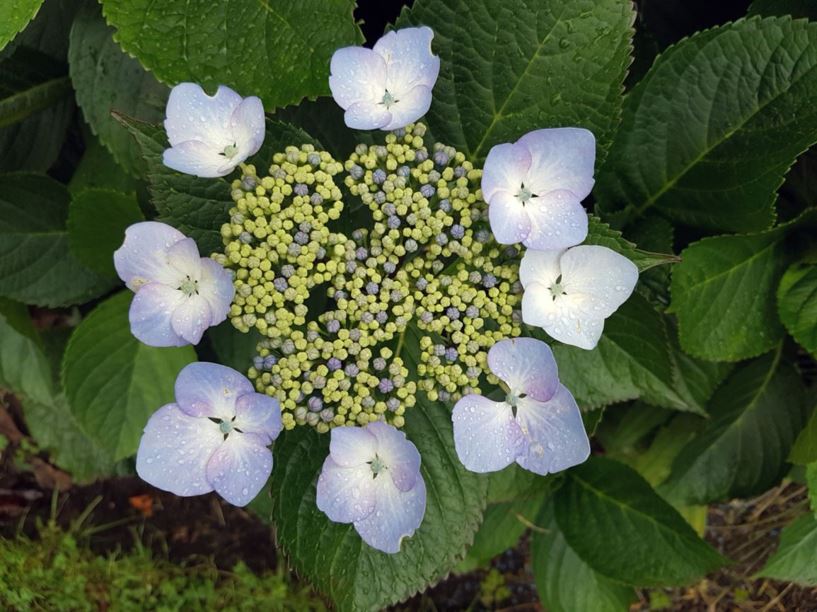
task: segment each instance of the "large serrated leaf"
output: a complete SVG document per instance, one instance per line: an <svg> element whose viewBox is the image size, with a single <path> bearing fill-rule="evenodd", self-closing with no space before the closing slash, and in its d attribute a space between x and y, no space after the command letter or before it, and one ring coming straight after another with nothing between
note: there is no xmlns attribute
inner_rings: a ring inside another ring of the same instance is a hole
<svg viewBox="0 0 817 612"><path fill-rule="evenodd" d="M432 47L441 56L442 66L427 121L435 138L461 150L474 162L482 162L492 145L515 140L530 130L547 127L578 126L593 130L599 144L598 159L603 159L619 119L623 81L629 64L634 13L632 3L624 0L529 1L523 0L418 0L398 18L397 26L426 25L436 31Z"/></svg>
<svg viewBox="0 0 817 612"><path fill-rule="evenodd" d="M258 95L268 109L296 103L302 99L328 93L329 60L336 48L362 43L362 35L353 17L354 0L263 0L236 0L214 4L211 0L166 0L158 4L152 0L103 0L103 11L109 23L117 28L116 41L162 81L173 84L183 81L197 82L208 89L227 84L243 95Z"/></svg>
<svg viewBox="0 0 817 612"><path fill-rule="evenodd" d="M589 244L603 246L615 251L631 260L638 267L640 274L657 266L680 262L680 257L670 253L654 253L637 248L636 244L626 239L620 231L613 229L594 215L589 215L588 234L583 244Z"/></svg>
<svg viewBox="0 0 817 612"><path fill-rule="evenodd" d="M762 569L758 572L758 576L817 587L817 519L814 514L810 513L800 517L782 530L779 547Z"/></svg>
<svg viewBox="0 0 817 612"><path fill-rule="evenodd" d="M781 321L791 335L799 344L813 355L817 355L817 265L794 264L784 273L777 291L778 310Z"/></svg>
<svg viewBox="0 0 817 612"><path fill-rule="evenodd" d="M594 457L584 464L570 470L565 483L555 495L555 518L568 544L581 560L597 572L614 580L637 586L681 585L691 582L721 565L723 558L699 537L677 511L659 496L641 476L625 465L604 457Z"/></svg>
<svg viewBox="0 0 817 612"><path fill-rule="evenodd" d="M96 307L73 333L63 357L62 380L71 411L86 433L102 448L118 460L132 455L136 452L143 428L151 414L164 405L174 401L174 382L180 370L197 358L191 346L175 348L155 348L141 343L131 334L127 313L133 294L129 291L122 291Z"/></svg>
<svg viewBox="0 0 817 612"><path fill-rule="evenodd" d="M806 413L806 392L800 377L790 365L781 362L778 350L738 368L715 393L708 406L711 418L701 433L682 449L674 461L671 475L661 488L669 498L684 504L703 504L736 497L747 497L761 493L778 481L788 470L786 461L795 438L805 423Z"/></svg>
<svg viewBox="0 0 817 612"><path fill-rule="evenodd" d="M10 174L0 176L0 295L26 303L48 306L56 306L76 304L100 295L112 288L113 284L111 280L88 269L70 253L66 225L70 197L65 187L46 176L33 174Z"/></svg>
<svg viewBox="0 0 817 612"><path fill-rule="evenodd" d="M111 114L113 110L147 122L160 122L164 116L164 109L169 89L156 81L155 77L144 70L136 60L126 55L112 39L114 29L107 26L97 7L89 3L85 5L75 18L70 37L69 60L71 79L76 90L76 98L91 129L120 165L132 174L141 174L145 166L138 147L124 126L117 122Z"/></svg>
<svg viewBox="0 0 817 612"><path fill-rule="evenodd" d="M622 123L605 165L599 175L598 190L602 211L623 213L625 220L634 218L653 208L678 222L727 231L756 231L769 227L775 219L774 202L777 189L797 156L817 141L817 107L807 102L817 96L817 24L783 18L754 18L699 33L667 50L626 99Z"/></svg>
<svg viewBox="0 0 817 612"><path fill-rule="evenodd" d="M0 7L0 49L3 49L35 16L44 0L6 0Z"/></svg>

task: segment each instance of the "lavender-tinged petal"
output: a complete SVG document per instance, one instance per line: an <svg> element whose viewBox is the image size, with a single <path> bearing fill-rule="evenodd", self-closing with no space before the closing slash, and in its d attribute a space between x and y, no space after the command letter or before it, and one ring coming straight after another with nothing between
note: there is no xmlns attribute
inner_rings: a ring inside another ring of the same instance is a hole
<svg viewBox="0 0 817 612"><path fill-rule="evenodd" d="M490 205L497 192L504 191L513 197L517 194L526 180L532 157L526 148L517 144L505 143L493 146L486 157L481 182L482 198Z"/></svg>
<svg viewBox="0 0 817 612"><path fill-rule="evenodd" d="M219 430L218 425L207 419L192 417L182 412L176 404L168 404L156 411L151 417L145 427L137 453L136 464L137 473L142 479L156 487L180 496L189 496L203 494L213 490L206 477L206 467L210 458L223 441L223 436Z"/></svg>
<svg viewBox="0 0 817 612"><path fill-rule="evenodd" d="M335 462L331 453L324 462L317 484L316 501L317 507L329 517L333 522L348 523L363 519L374 511L376 486L370 466L364 464L356 467L344 467Z"/></svg>
<svg viewBox="0 0 817 612"><path fill-rule="evenodd" d="M280 434L282 427L280 404L278 400L265 394L253 392L240 396L236 403L236 416L233 426L245 433L252 433L264 438L265 443L269 444Z"/></svg>
<svg viewBox="0 0 817 612"><path fill-rule="evenodd" d="M167 252L167 259L170 264L177 272L176 278L184 280L187 277L194 281L198 281L201 275L201 258L199 254L198 248L194 240L190 238L186 238L177 242L170 247Z"/></svg>
<svg viewBox="0 0 817 612"><path fill-rule="evenodd" d="M527 324L543 328L550 336L561 342L588 350L595 348L603 330L604 319L593 314L591 305L585 303L582 295L563 295L554 300L552 294L548 288L538 283L531 283L527 287L523 296L521 309L523 321Z"/></svg>
<svg viewBox="0 0 817 612"><path fill-rule="evenodd" d="M638 270L635 264L627 258L606 247L594 245L581 245L567 251L559 261L563 277L563 285L568 296L581 296L588 312L598 317L608 317L620 307L632 294L638 279Z"/></svg>
<svg viewBox="0 0 817 612"><path fill-rule="evenodd" d="M513 244L524 241L530 233L531 227L531 222L525 207L519 199L505 191L497 191L489 205L489 218L491 229L498 243L503 244Z"/></svg>
<svg viewBox="0 0 817 612"><path fill-rule="evenodd" d="M377 103L381 101L386 89L386 65L382 57L373 51L362 47L347 47L336 50L331 58L330 69L329 86L336 103L344 109L348 109L353 105L360 102Z"/></svg>
<svg viewBox="0 0 817 612"><path fill-rule="evenodd" d="M123 245L114 252L114 262L117 273L132 291L136 291L142 286L150 282L173 283L176 278L176 273L168 264L167 251L173 244L185 239L184 235L174 228L163 223L150 221L133 224L126 229Z"/></svg>
<svg viewBox="0 0 817 612"><path fill-rule="evenodd" d="M511 393L515 395L525 394L539 401L547 401L553 396L559 384L557 365L550 348L545 342L531 338L503 339L493 345L488 353L487 361L492 372L509 386Z"/></svg>
<svg viewBox="0 0 817 612"><path fill-rule="evenodd" d="M357 467L373 460L377 451L378 439L366 428L347 426L332 428L330 443L330 454L337 464L344 467Z"/></svg>
<svg viewBox="0 0 817 612"><path fill-rule="evenodd" d="M429 89L433 88L438 76L440 67L440 58L432 54L431 44L434 34L430 27L423 26L390 31L380 38L373 47L373 51L383 58L387 67L386 88L398 98L417 85L422 85Z"/></svg>
<svg viewBox="0 0 817 612"><path fill-rule="evenodd" d="M452 414L455 448L461 462L468 470L481 473L501 470L511 464L520 453L524 451L525 440L508 404L492 401L482 396L472 394L464 397L456 403Z"/></svg>
<svg viewBox="0 0 817 612"><path fill-rule="evenodd" d="M394 427L382 421L375 421L367 425L366 429L377 438L377 455L383 461L396 487L402 491L409 491L420 476L420 469L421 457L415 445L407 439L405 434Z"/></svg>
<svg viewBox="0 0 817 612"><path fill-rule="evenodd" d="M200 276L198 286L199 293L209 304L212 316L211 325L217 325L226 319L235 293L235 289L230 272L214 261L208 258L200 258Z"/></svg>
<svg viewBox="0 0 817 612"><path fill-rule="evenodd" d="M546 403L525 399L520 401L517 411L517 420L529 439L528 450L516 460L519 465L528 470L543 475L557 472L582 463L590 456L590 445L583 423L580 411L572 395L562 384L558 389L552 399Z"/></svg>
<svg viewBox="0 0 817 612"><path fill-rule="evenodd" d="M529 178L531 191L539 195L543 195L551 191L560 189L571 191L580 202L591 192L594 182L593 178L595 159L595 139L593 133L583 128L551 128L537 130L527 133L518 140L517 144L525 146L531 155Z"/></svg>
<svg viewBox="0 0 817 612"><path fill-rule="evenodd" d="M242 97L227 86L220 86L214 96L208 96L199 85L192 83L181 83L171 90L166 109L166 118L164 124L170 144L174 147L180 143L191 140L206 142L216 148L222 149L230 143L230 120L234 111L241 103Z"/></svg>
<svg viewBox="0 0 817 612"><path fill-rule="evenodd" d="M392 121L392 114L383 105L372 102L361 101L353 104L347 109L344 115L344 120L348 128L363 130L383 129Z"/></svg>
<svg viewBox="0 0 817 612"><path fill-rule="evenodd" d="M264 486L271 473L273 465L273 455L262 438L253 434L233 432L227 438L215 451L206 466L206 476L210 484L217 493L228 502L239 507L245 506L255 498Z"/></svg>
<svg viewBox="0 0 817 612"><path fill-rule="evenodd" d="M553 285L561 274L559 262L564 251L541 251L533 249L527 249L524 254L520 263L519 274L519 278L524 288L530 283L536 282L547 287Z"/></svg>
<svg viewBox="0 0 817 612"><path fill-rule="evenodd" d="M564 190L556 190L541 196L531 198L527 203L526 208L531 224L530 232L523 242L526 247L541 250L560 250L579 244L586 239L588 231L588 216L580 202L571 192Z"/></svg>
<svg viewBox="0 0 817 612"><path fill-rule="evenodd" d="M230 420L236 415L236 403L239 397L256 392L248 379L232 368L218 364L205 362L196 362L183 367L175 382L175 396L180 409L191 416L209 417Z"/></svg>
<svg viewBox="0 0 817 612"><path fill-rule="evenodd" d="M391 554L399 552L402 540L413 535L422 523L426 507L426 489L423 477L418 478L413 488L404 492L399 490L391 479L378 477L375 481L376 509L365 518L354 522L354 527L365 543L376 549Z"/></svg>
<svg viewBox="0 0 817 612"><path fill-rule="evenodd" d="M263 143L265 135L265 116L262 102L258 97L252 96L244 99L231 116L230 125L237 149L236 153L232 160L237 164L244 161L250 156L256 154Z"/></svg>
<svg viewBox="0 0 817 612"><path fill-rule="evenodd" d="M418 120L426 114L430 108L432 97L431 89L423 85L418 85L400 96L397 102L390 106L388 110L391 114L391 121L380 129L390 131L403 127Z"/></svg>
<svg viewBox="0 0 817 612"><path fill-rule="evenodd" d="M158 347L184 346L190 343L176 332L172 325L172 319L174 311L183 303L185 296L180 291L159 283L150 283L141 287L134 297L129 310L129 321L132 334L146 345Z"/></svg>
<svg viewBox="0 0 817 612"><path fill-rule="evenodd" d="M176 144L171 148L165 150L163 154L163 164L176 171L202 178L215 178L225 176L233 171L238 162L233 163L220 153L231 143L222 147L217 147L199 140L188 140Z"/></svg>
<svg viewBox="0 0 817 612"><path fill-rule="evenodd" d="M194 345L199 343L204 332L211 325L212 315L208 302L201 296L197 294L185 297L181 303L176 306L171 319L171 324L174 331L188 342Z"/></svg>

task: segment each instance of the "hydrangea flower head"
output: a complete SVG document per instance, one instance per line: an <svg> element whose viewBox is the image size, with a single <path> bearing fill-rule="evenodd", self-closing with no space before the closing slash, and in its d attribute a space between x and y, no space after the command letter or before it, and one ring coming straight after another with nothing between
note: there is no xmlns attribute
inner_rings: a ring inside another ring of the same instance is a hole
<svg viewBox="0 0 817 612"><path fill-rule="evenodd" d="M333 522L352 523L363 540L372 547L387 553L399 553L402 539L411 536L422 522L426 504L426 487L420 471L420 456L415 446L397 429L381 421L375 421L364 427L338 427L331 431L330 453L324 463L317 485L317 505Z"/></svg>
<svg viewBox="0 0 817 612"><path fill-rule="evenodd" d="M180 496L193 496L215 491L228 502L237 506L244 506L254 499L266 482L272 470L273 460L269 446L282 430L279 404L276 399L256 392L245 377L228 367L212 363L196 362L187 366L180 372L175 384L176 403L165 405L152 415L145 428L138 450L136 468L140 477L152 485Z"/></svg>
<svg viewBox="0 0 817 612"><path fill-rule="evenodd" d="M583 245L560 251L545 251L527 250L520 263L520 279L525 289L522 301L522 316L525 323L543 328L554 339L589 350L595 348L602 333L605 319L614 313L631 295L638 280L638 269L629 259L606 247L595 245Z"/></svg>
<svg viewBox="0 0 817 612"><path fill-rule="evenodd" d="M392 130L406 126L423 116L429 109L432 97L431 93L439 73L440 59L431 52L432 29L425 27L416 27L389 32L379 39L371 50L363 47L345 47L336 51L331 60L329 85L335 100L345 111L345 124L354 129L373 129Z"/></svg>
<svg viewBox="0 0 817 612"><path fill-rule="evenodd" d="M114 253L114 262L118 275L135 294L129 313L130 326L134 336L147 345L161 347L197 344L206 329L225 320L234 294L231 274L216 262L200 256L195 242L170 226L157 222L139 222L127 228L123 245Z"/></svg>
<svg viewBox="0 0 817 612"><path fill-rule="evenodd" d="M594 183L595 139L590 131L579 128L556 128L535 130L524 135L517 142L496 145L489 152L485 162L482 180L482 194L489 207L490 224L497 241L502 244L522 243L529 248L546 250L566 248L580 243L586 238L588 226L587 215L580 202L590 193Z"/></svg>
<svg viewBox="0 0 817 612"><path fill-rule="evenodd" d="M556 362L549 347L544 342L530 338L505 339L495 344L488 353L488 364L491 370L509 389L505 401L497 402L476 394L466 395L456 403L452 414L455 447L460 460L467 469L480 473L498 471L515 462L525 469L543 475L566 469L586 460L591 450L579 409L571 393L559 382Z"/></svg>
<svg viewBox="0 0 817 612"><path fill-rule="evenodd" d="M244 98L226 86L220 86L214 96L207 95L199 85L192 83L181 83L173 88L168 99L164 124L171 148L164 150L163 161L166 166L184 173L208 178L225 176L234 170L236 166L258 151L263 143L265 132L265 119L262 101L256 96Z"/></svg>

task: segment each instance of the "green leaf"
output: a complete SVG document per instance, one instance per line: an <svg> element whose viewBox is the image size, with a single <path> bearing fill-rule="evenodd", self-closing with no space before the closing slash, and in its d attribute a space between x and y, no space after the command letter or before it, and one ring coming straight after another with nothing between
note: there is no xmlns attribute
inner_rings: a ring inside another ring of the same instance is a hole
<svg viewBox="0 0 817 612"><path fill-rule="evenodd" d="M132 295L130 291L122 291L97 306L73 333L63 358L62 381L71 411L82 427L95 442L118 460L132 455L136 452L142 431L150 415L163 405L174 401L174 382L181 368L197 359L191 346L176 348L155 348L142 344L131 334L128 318L128 311Z"/></svg>
<svg viewBox="0 0 817 612"><path fill-rule="evenodd" d="M33 326L25 306L0 298L0 384L15 393L39 402L48 402L53 398L54 388L50 367L42 348L42 342Z"/></svg>
<svg viewBox="0 0 817 612"><path fill-rule="evenodd" d="M487 500L491 504L510 502L520 499L539 498L549 495L558 482L557 478L539 475L529 471L514 463L502 470L490 473L486 475L488 482L488 495Z"/></svg>
<svg viewBox="0 0 817 612"><path fill-rule="evenodd" d="M630 457L622 457L621 459L642 475L651 486L656 487L669 477L674 460L688 442L694 439L703 427L702 419L690 414L679 414L659 428L649 446L645 451Z"/></svg>
<svg viewBox="0 0 817 612"><path fill-rule="evenodd" d="M759 572L757 576L812 586L817 586L817 519L814 514L810 513L800 517L782 530L779 547Z"/></svg>
<svg viewBox="0 0 817 612"><path fill-rule="evenodd" d="M355 4L352 0L302 0L295 2L284 0L237 0L227 3L214 4L207 0L167 0L158 5L151 0L103 0L103 11L109 23L118 29L115 37L125 51L134 56L163 82L191 81L212 89L221 84L229 85L243 95L258 95L270 111L275 107L298 103L302 98L328 94L329 61L336 48L362 43L363 37L352 15Z"/></svg>
<svg viewBox="0 0 817 612"><path fill-rule="evenodd" d="M486 479L465 470L460 463L453 447L450 411L445 405L428 401L421 393L416 406L406 412L405 433L418 449L422 458L421 472L427 488L427 505L423 523L413 536L403 541L401 552L391 555L379 552L363 543L352 526L330 522L315 506L315 482L328 452L329 435L321 435L307 427L299 427L282 435L275 443L275 465L272 478L273 517L276 526L277 540L294 569L329 597L340 610L376 610L403 600L445 576L463 556L479 525L485 503Z"/></svg>
<svg viewBox="0 0 817 612"><path fill-rule="evenodd" d="M40 83L33 84L29 87L21 91L17 91L0 99L0 128L13 124L22 120L61 101L71 93L71 82L68 76L59 76Z"/></svg>
<svg viewBox="0 0 817 612"><path fill-rule="evenodd" d="M111 111L115 110L131 117L153 123L162 121L169 89L155 80L154 76L144 70L136 60L125 54L113 40L114 29L106 25L100 14L98 7L89 3L84 6L75 19L71 32L69 54L71 80L76 90L76 98L91 129L120 165L132 174L139 175L143 173L145 165L138 148L126 128L112 117Z"/></svg>
<svg viewBox="0 0 817 612"><path fill-rule="evenodd" d="M635 597L633 589L613 581L596 572L580 558L567 542L554 517L553 505L549 503L545 505L536 522L543 529L534 531L531 540L531 563L538 594L545 607L552 612L626 612Z"/></svg>
<svg viewBox="0 0 817 612"><path fill-rule="evenodd" d="M794 221L758 234L721 236L706 238L687 247L681 254L682 262L673 268L671 310L677 314L681 347L691 355L712 361L737 361L759 355L773 348L784 337L784 330L778 319L775 293L790 257L784 240L790 232L814 218L811 210Z"/></svg>
<svg viewBox="0 0 817 612"><path fill-rule="evenodd" d="M30 21L34 18L44 0L8 0L0 6L0 49L4 48L15 36L19 32L23 30Z"/></svg>
<svg viewBox="0 0 817 612"><path fill-rule="evenodd" d="M245 374L251 366L253 358L257 353L257 345L261 338L260 334L254 329L247 333L239 332L228 320L217 326L208 329L205 335L219 363L225 365Z"/></svg>
<svg viewBox="0 0 817 612"><path fill-rule="evenodd" d="M596 349L592 351L559 344L553 348L559 367L561 381L573 394L584 409L637 398L655 405L680 410L697 411L697 406L687 404L674 388L674 375L665 323L662 316L643 297L636 293L605 323L604 333Z"/></svg>
<svg viewBox="0 0 817 612"><path fill-rule="evenodd" d="M799 433L792 447L788 460L799 465L806 465L817 461L817 409L812 409L808 420L804 428Z"/></svg>
<svg viewBox="0 0 817 612"><path fill-rule="evenodd" d="M784 16L789 15L794 18L807 18L813 20L817 20L817 4L812 0L754 0L749 8L748 15L777 16Z"/></svg>
<svg viewBox="0 0 817 612"><path fill-rule="evenodd" d="M69 245L72 254L90 269L104 276L116 277L113 261L113 252L122 245L125 230L130 224L145 220L133 194L128 195L105 189L88 189L74 196L70 205L67 223Z"/></svg>
<svg viewBox="0 0 817 612"><path fill-rule="evenodd" d="M723 564L723 558L698 536L678 512L658 495L641 476L625 465L604 457L593 457L588 462L568 471L565 483L555 496L555 517L567 543L581 560L597 572L611 579L637 586L659 586L682 585L693 581Z"/></svg>
<svg viewBox="0 0 817 612"><path fill-rule="evenodd" d="M817 355L817 265L794 264L783 275L777 291L777 300L780 319L787 330L798 343L813 355Z"/></svg>
<svg viewBox="0 0 817 612"><path fill-rule="evenodd" d="M779 350L739 367L716 392L709 403L710 420L701 433L684 448L674 462L671 475L662 488L670 498L684 504L704 504L734 497L748 497L761 493L780 480L787 471L786 459L798 433L806 421L806 394L799 375L790 365L781 362Z"/></svg>
<svg viewBox="0 0 817 612"><path fill-rule="evenodd" d="M109 151L88 131L85 151L68 185L69 193L75 195L87 189L110 189L122 193L134 192L137 188L136 180L118 165Z"/></svg>
<svg viewBox="0 0 817 612"><path fill-rule="evenodd" d="M600 245L611 249L626 257L635 263L641 273L656 266L671 263L676 263L681 260L678 256L671 254L654 253L638 249L634 243L625 239L620 231L612 229L609 225L600 220L597 216L590 214L589 219L588 235L583 244Z"/></svg>
<svg viewBox="0 0 817 612"><path fill-rule="evenodd" d="M757 231L769 227L775 219L774 201L783 177L798 155L817 141L817 107L803 103L817 95L817 24L783 18L755 18L700 32L665 51L645 77L626 98L622 123L598 180L598 195L602 211L622 213L625 219L633 219L653 208L677 222L713 229L738 232Z"/></svg>
<svg viewBox="0 0 817 612"><path fill-rule="evenodd" d="M805 480L807 486L810 510L817 515L817 462L811 463L805 466Z"/></svg>
<svg viewBox="0 0 817 612"><path fill-rule="evenodd" d="M460 150L475 163L480 163L494 144L516 140L526 132L543 127L578 126L591 130L597 138L599 163L603 159L619 121L623 83L630 60L634 15L632 3L621 0L578 0L568 3L552 0L531 3L523 0L418 0L397 20L397 27L425 24L434 30L433 50L441 56L441 69L427 121L435 138Z"/></svg>
<svg viewBox="0 0 817 612"><path fill-rule="evenodd" d="M68 191L62 185L44 175L28 174L0 175L0 295L26 303L48 306L57 306L81 303L104 293L114 285L111 281L87 268L70 252L66 227L69 203Z"/></svg>

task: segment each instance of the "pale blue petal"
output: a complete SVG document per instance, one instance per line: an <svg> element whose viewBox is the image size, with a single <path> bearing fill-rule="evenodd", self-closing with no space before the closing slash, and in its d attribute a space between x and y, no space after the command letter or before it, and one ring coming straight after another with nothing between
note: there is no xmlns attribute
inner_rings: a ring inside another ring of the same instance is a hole
<svg viewBox="0 0 817 612"><path fill-rule="evenodd" d="M325 459L317 484L316 501L318 509L325 513L333 522L348 523L362 519L372 513L375 507L375 480L369 466L365 464L354 467L344 467L336 463L331 455Z"/></svg>
<svg viewBox="0 0 817 612"><path fill-rule="evenodd" d="M354 527L365 543L376 549L391 554L399 552L402 540L407 537L411 537L422 522L426 506L426 488L423 478L419 477L411 490L403 492L398 489L391 479L378 477L375 481L376 509L363 519L354 522Z"/></svg>
<svg viewBox="0 0 817 612"><path fill-rule="evenodd" d="M331 429L330 454L336 463L344 467L356 467L372 461L377 453L377 438L366 428L350 426L344 426Z"/></svg>
<svg viewBox="0 0 817 612"><path fill-rule="evenodd" d="M176 278L179 284L187 277L194 281L199 281L201 274L201 258L199 254L198 248L194 240L190 238L186 238L172 245L167 252L167 259L172 267L177 271Z"/></svg>
<svg viewBox="0 0 817 612"><path fill-rule="evenodd" d="M438 76L440 67L440 58L432 54L431 44L434 34L430 27L423 26L390 31L382 36L373 47L373 51L384 59L387 69L386 88L398 98L418 85L422 85L430 91L434 86Z"/></svg>
<svg viewBox="0 0 817 612"><path fill-rule="evenodd" d="M235 109L241 104L242 97L227 86L220 86L214 96L208 96L199 85L192 83L182 83L172 88L168 101L164 125L168 135L168 139L172 147L184 142L194 140L209 144L213 150L223 150L232 140L230 122Z"/></svg>
<svg viewBox="0 0 817 612"><path fill-rule="evenodd" d="M174 228L163 223L150 221L133 224L126 229L123 245L114 252L114 263L118 274L131 290L135 291L149 282L173 282L176 277L175 271L170 267L167 257L167 251L174 244L185 239L184 235Z"/></svg>
<svg viewBox="0 0 817 612"><path fill-rule="evenodd" d="M192 345L198 344L204 332L211 325L212 316L208 302L201 296L197 294L185 296L183 300L176 308L171 319L171 323L174 331Z"/></svg>
<svg viewBox="0 0 817 612"><path fill-rule="evenodd" d="M213 453L206 467L206 476L213 489L228 502L239 507L245 506L255 498L264 486L271 473L273 465L272 454L262 438L253 434L233 432L227 438Z"/></svg>
<svg viewBox="0 0 817 612"><path fill-rule="evenodd" d="M580 411L572 395L563 385L559 385L557 392L549 402L538 402L534 400L521 400L517 409L517 420L529 439L527 452L517 458L517 463L524 468L541 475L557 472L582 463L589 457L590 451L589 441L583 425Z"/></svg>
<svg viewBox="0 0 817 612"><path fill-rule="evenodd" d="M233 426L243 432L256 434L263 438L268 445L280 434L282 427L280 403L277 399L261 393L249 393L239 397L236 403L236 416Z"/></svg>
<svg viewBox="0 0 817 612"><path fill-rule="evenodd" d="M390 106L388 110L391 115L391 121L380 129L389 131L404 127L409 124L414 122L423 117L430 108L432 97L431 89L423 85L418 85L399 97L397 102Z"/></svg>
<svg viewBox="0 0 817 612"><path fill-rule="evenodd" d="M204 362L196 362L183 367L175 382L175 395L178 405L184 412L193 416L210 417L231 420L236 414L236 403L239 397L256 391L249 380L237 371L219 364Z"/></svg>
<svg viewBox="0 0 817 612"><path fill-rule="evenodd" d="M591 192L594 182L593 178L595 159L595 139L591 131L580 128L550 128L532 131L521 137L517 143L526 147L531 155L531 163L528 178L532 193L542 196L554 190L567 190L572 192L580 202Z"/></svg>
<svg viewBox="0 0 817 612"><path fill-rule="evenodd" d="M203 494L213 490L206 476L206 467L210 458L223 441L223 436L215 423L205 418L192 417L182 412L176 404L169 404L156 411L151 417L145 427L137 453L136 462L137 473L142 479L156 487L180 496L189 496Z"/></svg>
<svg viewBox="0 0 817 612"><path fill-rule="evenodd" d="M561 274L559 262L564 251L541 251L533 249L526 249L521 261L519 271L519 278L524 288L530 283L538 283L547 287L552 286Z"/></svg>
<svg viewBox="0 0 817 612"><path fill-rule="evenodd" d="M581 303L586 313L598 318L610 316L614 312L631 296L638 279L638 269L630 259L606 247L595 245L582 245L568 250L561 256L560 263L564 287L567 295L581 296Z"/></svg>
<svg viewBox="0 0 817 612"><path fill-rule="evenodd" d="M405 433L382 421L370 422L365 428L377 438L377 455L383 462L395 485L402 491L407 491L413 487L419 475L421 459L418 451L415 445L407 439Z"/></svg>
<svg viewBox="0 0 817 612"><path fill-rule="evenodd" d="M208 301L212 317L211 326L217 325L226 319L230 309L235 292L231 273L213 260L208 258L200 258L200 277L198 287L199 294Z"/></svg>
<svg viewBox="0 0 817 612"><path fill-rule="evenodd" d="M511 464L524 449L525 439L513 415L511 407L503 402L494 402L482 396L471 394L464 397L456 403L452 416L455 449L462 464L470 471L482 473L501 470Z"/></svg>
<svg viewBox="0 0 817 612"><path fill-rule="evenodd" d="M369 49L361 47L346 47L336 50L331 58L329 84L333 97L338 105L347 110L353 105L360 102L375 104L381 101L386 90L386 65L381 56Z"/></svg>
<svg viewBox="0 0 817 612"><path fill-rule="evenodd" d="M554 300L552 294L548 288L537 282L528 284L523 295L521 307L522 318L525 323L542 328L553 338L563 343L589 350L595 348L602 333L604 322L603 318L594 313L593 302L578 293L569 293Z"/></svg>
<svg viewBox="0 0 817 612"><path fill-rule="evenodd" d="M486 158L481 181L482 198L490 205L497 192L505 192L509 196L516 196L524 183L531 163L531 157L529 151L523 146L517 144L503 143L491 148Z"/></svg>
<svg viewBox="0 0 817 612"><path fill-rule="evenodd" d="M511 393L518 396L523 394L540 401L547 401L553 396L559 384L557 365L550 348L545 342L531 338L503 339L495 344L489 350L487 359L490 370L499 378L508 385Z"/></svg>
<svg viewBox="0 0 817 612"><path fill-rule="evenodd" d="M173 314L178 306L185 300L184 293L160 283L149 283L138 290L131 304L129 311L129 321L132 334L146 345L158 347L183 346L190 343L176 332L172 325Z"/></svg>
<svg viewBox="0 0 817 612"><path fill-rule="evenodd" d="M171 148L165 150L163 154L163 162L165 166L174 170L202 178L215 178L225 176L233 171L235 167L239 162L236 158L228 159L221 154L227 145L217 147L205 142L196 140L189 140L177 144Z"/></svg>
<svg viewBox="0 0 817 612"><path fill-rule="evenodd" d="M505 191L496 191L489 205L489 220L491 229L497 242L501 244L514 244L524 241L530 233L531 227L531 222L525 207L519 199Z"/></svg>
<svg viewBox="0 0 817 612"><path fill-rule="evenodd" d="M390 123L392 119L392 115L383 105L372 102L365 102L361 101L353 104L347 109L344 115L344 121L349 128L361 130L382 129Z"/></svg>
<svg viewBox="0 0 817 612"><path fill-rule="evenodd" d="M525 206L531 225L530 232L523 241L526 247L539 250L561 250L579 244L586 239L588 231L588 216L580 201L572 192L565 190L555 190L541 196L531 198Z"/></svg>
<svg viewBox="0 0 817 612"><path fill-rule="evenodd" d="M244 99L234 112L231 118L231 127L237 150L236 154L232 161L237 164L244 161L250 156L256 154L263 143L265 135L265 116L262 101L257 97L253 96Z"/></svg>

